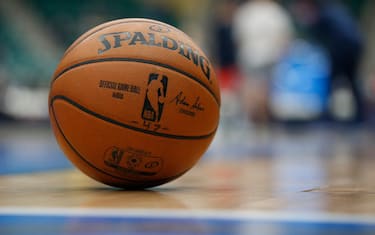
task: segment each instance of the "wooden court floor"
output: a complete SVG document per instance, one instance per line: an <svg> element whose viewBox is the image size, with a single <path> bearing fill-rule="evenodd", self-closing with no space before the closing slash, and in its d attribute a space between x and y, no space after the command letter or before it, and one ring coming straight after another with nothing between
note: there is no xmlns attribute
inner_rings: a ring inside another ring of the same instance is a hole
<svg viewBox="0 0 375 235"><path fill-rule="evenodd" d="M70 165L57 147L48 127L17 128L7 127L0 130L0 162L0 234L267 234L375 234L375 133L370 129L363 129L314 127L293 129L278 128L265 131L245 131L231 132L219 131L217 137L207 153L193 169L175 181L155 188L139 191L130 191L117 189L105 186L90 179Z"/></svg>

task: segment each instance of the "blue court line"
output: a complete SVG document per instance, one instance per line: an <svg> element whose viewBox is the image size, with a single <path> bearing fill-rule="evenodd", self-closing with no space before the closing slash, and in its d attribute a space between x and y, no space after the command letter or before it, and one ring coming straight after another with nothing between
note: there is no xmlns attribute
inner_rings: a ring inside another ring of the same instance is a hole
<svg viewBox="0 0 375 235"><path fill-rule="evenodd" d="M65 234L100 235L109 234L137 234L142 235L159 234L210 235L208 234L223 235L240 235L244 234L269 235L313 235L317 234L322 235L328 234L347 235L371 235L375 234L375 224L371 224L352 222L343 223L339 222L309 221L291 221L269 220L249 218L238 219L228 218L215 218L167 217L159 218L155 215L148 218L143 216L139 217L135 216L122 217L112 216L97 216L93 217L89 216L37 215L14 215L0 214L0 234L15 235L24 235L34 234L43 235L56 234L54 235Z"/></svg>
<svg viewBox="0 0 375 235"><path fill-rule="evenodd" d="M359 234L375 234L375 217L370 215L361 215L318 213L272 212L259 211L203 210L172 210L168 209L156 210L137 209L83 208L44 208L0 207L0 231L5 231L9 234L27 234L32 230L38 234L166 234L192 234L196 235L217 234L263 234L268 235L311 234L342 234L346 235Z"/></svg>

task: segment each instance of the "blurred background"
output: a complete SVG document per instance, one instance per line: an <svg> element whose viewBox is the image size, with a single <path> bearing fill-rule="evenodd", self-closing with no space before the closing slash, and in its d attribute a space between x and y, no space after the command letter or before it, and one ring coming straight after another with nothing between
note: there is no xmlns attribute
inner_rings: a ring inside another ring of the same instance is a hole
<svg viewBox="0 0 375 235"><path fill-rule="evenodd" d="M348 142L371 144L372 138L356 136L357 130L369 133L375 121L375 42L375 2L368 0L323 1L315 0L178 0L122 0L104 1L100 0L62 1L36 0L0 0L0 109L1 132L3 139L9 140L18 129L17 144L3 144L0 151L23 156L19 149L19 143L27 144L37 150L32 161L40 157L40 151L47 155L55 154L56 146L49 130L47 98L52 74L67 47L84 32L97 25L110 20L131 17L144 17L160 20L180 28L192 37L207 53L215 66L222 90L221 122L218 135L207 155L239 155L268 155L271 147L280 146L279 153L288 145L301 150L304 155L310 148L315 150L330 149L333 140L349 138ZM46 153L45 140L38 142L38 133L49 138L51 150ZM48 135L38 132L40 126L46 127ZM19 140L20 136L30 136L23 142ZM289 142L284 142L285 136L289 137ZM18 165L7 167L19 169ZM344 141L339 151L346 146Z"/></svg>
<svg viewBox="0 0 375 235"><path fill-rule="evenodd" d="M107 2L98 0L66 1L31 0L17 0L15 1L0 1L0 37L2 44L0 50L0 120L35 121L48 121L47 97L50 79L64 51L73 41L90 28L107 21L127 17L145 17L160 20L178 27L189 34L206 52L214 63L222 86L223 106L223 123L233 124L245 121L254 126L268 126L273 123L346 122L352 124L370 123L374 121L375 57L375 28L373 23L375 4L370 0L347 0L343 1L295 0L274 1L268 0L207 0L203 1L193 0L174 1L170 0L119 0Z"/></svg>

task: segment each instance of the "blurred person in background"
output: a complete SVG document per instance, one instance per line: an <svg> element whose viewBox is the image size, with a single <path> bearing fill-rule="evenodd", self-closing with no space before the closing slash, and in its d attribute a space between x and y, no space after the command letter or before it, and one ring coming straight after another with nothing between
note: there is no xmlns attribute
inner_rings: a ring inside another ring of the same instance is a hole
<svg viewBox="0 0 375 235"><path fill-rule="evenodd" d="M290 45L275 66L272 73L272 77L270 86L269 105L273 120L280 124L306 124L313 123L320 120L327 106L328 100L328 88L330 69L328 56L325 51L319 46L297 37Z"/></svg>
<svg viewBox="0 0 375 235"><path fill-rule="evenodd" d="M327 51L330 62L330 71L329 92L331 96L336 85L345 85L349 88L354 100L355 111L352 120L357 123L364 120L364 107L357 73L362 53L363 45L363 38L356 21L347 10L340 2L336 1L306 0L293 0L291 6L291 11L302 31L306 31L307 37L311 40L321 45ZM332 118L330 113L327 109L325 117Z"/></svg>
<svg viewBox="0 0 375 235"><path fill-rule="evenodd" d="M241 73L243 77L241 85L241 92L243 100L244 110L249 117L250 121L257 124L270 122L271 117L268 105L269 103L269 84L273 67L285 50L293 37L293 31L292 20L284 8L280 6L278 2L270 0L252 0L246 1L240 5L234 16L233 23L233 36L238 50L237 57L237 62Z"/></svg>
<svg viewBox="0 0 375 235"><path fill-rule="evenodd" d="M233 16L236 10L238 5L238 1L230 0L221 0L216 2L215 2L214 29L214 37L216 40L216 44L214 49L215 53L216 62L218 67L218 71L217 75L220 80L220 85L222 89L235 89L236 85L236 72L237 68L236 63L236 47L233 38L233 26L232 22Z"/></svg>
<svg viewBox="0 0 375 235"><path fill-rule="evenodd" d="M235 0L220 0L215 2L214 7L212 34L215 44L212 45L213 56L216 67L216 73L220 83L222 101L221 112L221 127L226 130L226 133L233 129L240 129L234 127L239 124L242 125L243 121L242 108L240 104L240 97L238 93L239 83L238 68L236 62L236 54L237 50L233 36L233 25L232 23L234 14L237 9L239 3Z"/></svg>

